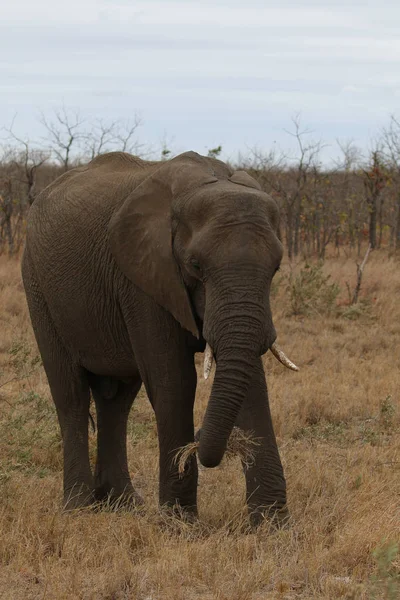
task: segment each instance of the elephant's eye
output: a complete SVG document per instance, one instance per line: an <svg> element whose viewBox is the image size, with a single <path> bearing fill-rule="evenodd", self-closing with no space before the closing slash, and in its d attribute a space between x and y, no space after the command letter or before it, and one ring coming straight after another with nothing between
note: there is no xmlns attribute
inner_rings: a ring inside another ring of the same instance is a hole
<svg viewBox="0 0 400 600"><path fill-rule="evenodd" d="M196 273L201 273L201 266L198 260L194 258L191 258L190 260L190 264L194 271L198 272Z"/></svg>
<svg viewBox="0 0 400 600"><path fill-rule="evenodd" d="M190 261L191 265L195 270L199 270L201 269L200 264L197 260L192 258Z"/></svg>

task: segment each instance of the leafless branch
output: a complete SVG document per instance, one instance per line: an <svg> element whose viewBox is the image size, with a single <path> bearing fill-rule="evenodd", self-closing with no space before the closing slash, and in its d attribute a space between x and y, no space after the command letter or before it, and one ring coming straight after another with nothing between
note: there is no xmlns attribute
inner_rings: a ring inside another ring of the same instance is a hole
<svg viewBox="0 0 400 600"><path fill-rule="evenodd" d="M137 130L142 123L140 118L135 115L134 119L130 121L123 121L119 123L118 131L116 136L116 140L117 144L119 150L126 152L134 153L138 154L142 146L135 138Z"/></svg>
<svg viewBox="0 0 400 600"><path fill-rule="evenodd" d="M85 121L80 115L79 111L69 111L63 106L61 110L55 111L53 119L49 121L42 113L40 121L47 131L50 139L51 150L56 159L66 172L70 167L72 153L80 142L85 139L85 134L81 127Z"/></svg>
<svg viewBox="0 0 400 600"><path fill-rule="evenodd" d="M36 176L37 170L50 159L50 153L34 147L32 148L30 140L25 140L16 135L12 128L6 128L9 140L17 144L17 148L10 151L10 162L15 166L15 179L26 186L27 190L27 197L30 205L33 203L35 196Z"/></svg>
<svg viewBox="0 0 400 600"><path fill-rule="evenodd" d="M137 129L141 124L139 117L135 116L133 121L121 121L117 120L109 122L100 119L96 120L90 131L84 134L84 151L85 157L91 160L100 154L112 151L119 151L139 154L142 149L142 145L137 141L136 136Z"/></svg>

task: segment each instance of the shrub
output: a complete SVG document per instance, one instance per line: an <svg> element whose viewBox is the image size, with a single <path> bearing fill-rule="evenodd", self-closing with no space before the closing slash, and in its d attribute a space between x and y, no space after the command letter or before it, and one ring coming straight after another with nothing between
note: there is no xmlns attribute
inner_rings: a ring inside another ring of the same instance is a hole
<svg viewBox="0 0 400 600"><path fill-rule="evenodd" d="M384 598L388 600L398 600L400 592L400 571L396 566L396 562L398 565L399 548L397 543L393 542L389 542L384 544L373 551L373 556L376 563L376 571L371 580L372 585L371 594L371 599Z"/></svg>
<svg viewBox="0 0 400 600"><path fill-rule="evenodd" d="M339 312L340 316L348 320L354 321L359 319L363 317L365 318L372 319L373 317L371 311L371 305L369 301L365 299L356 304L352 304L340 307Z"/></svg>
<svg viewBox="0 0 400 600"><path fill-rule="evenodd" d="M325 275L320 265L313 266L306 264L304 268L295 276L290 278L289 283L289 293L291 309L292 314L296 315L321 314L329 314L336 306L336 300L340 291L339 285L330 282L330 275Z"/></svg>

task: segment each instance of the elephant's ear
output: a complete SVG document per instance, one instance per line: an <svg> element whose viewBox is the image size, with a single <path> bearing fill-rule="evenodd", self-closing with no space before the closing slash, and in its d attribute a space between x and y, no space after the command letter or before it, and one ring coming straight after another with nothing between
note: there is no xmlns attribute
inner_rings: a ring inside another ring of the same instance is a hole
<svg viewBox="0 0 400 600"><path fill-rule="evenodd" d="M248 187L254 188L260 190L262 189L259 183L252 177L246 172L241 170L242 171L235 171L229 178L230 181L234 183Z"/></svg>
<svg viewBox="0 0 400 600"><path fill-rule="evenodd" d="M139 185L127 198L119 210L113 215L109 225L109 240L111 251L117 264L126 277L172 314L183 327L199 337L198 328L194 317L190 300L172 251L171 210L172 201L180 190L189 191L208 178L201 173L195 178L189 165L170 161Z"/></svg>

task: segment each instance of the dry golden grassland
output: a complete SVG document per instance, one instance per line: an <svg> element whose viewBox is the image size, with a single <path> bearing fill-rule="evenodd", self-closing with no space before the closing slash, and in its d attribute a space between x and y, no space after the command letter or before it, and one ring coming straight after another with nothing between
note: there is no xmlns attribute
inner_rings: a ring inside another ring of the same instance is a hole
<svg viewBox="0 0 400 600"><path fill-rule="evenodd" d="M322 272L331 275L322 298L313 300L312 283L297 283L297 296L291 303L288 291L290 272L293 283L305 264L284 265L277 277L272 300L279 343L301 368L300 374L287 371L270 356L265 357L272 411L286 474L292 521L288 529L271 533L266 523L257 532L245 531L244 483L239 460L224 461L219 469L201 471L199 483L200 521L193 525L173 522L160 515L157 505L157 442L154 418L143 391L131 412L128 441L131 474L147 505L142 515L113 510L64 514L61 509L62 479L61 441L55 413L30 326L17 261L0 257L0 599L187 600L333 599L400 598L400 262L383 251L372 253L365 269L360 304L357 309L348 310L346 282L354 289L356 273L355 258L328 258ZM196 425L200 423L213 379L204 382L200 375L196 405ZM308 314L304 314L303 287L311 286ZM340 295L332 302L331 280L340 286ZM91 431L91 448L94 456L95 436ZM299 315L290 314L295 301Z"/></svg>

